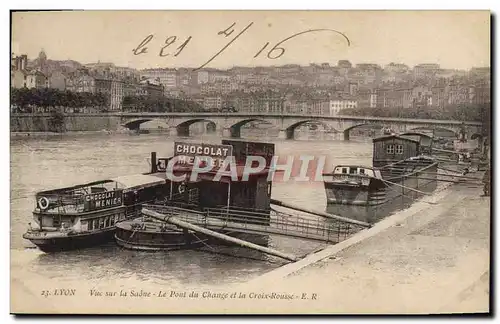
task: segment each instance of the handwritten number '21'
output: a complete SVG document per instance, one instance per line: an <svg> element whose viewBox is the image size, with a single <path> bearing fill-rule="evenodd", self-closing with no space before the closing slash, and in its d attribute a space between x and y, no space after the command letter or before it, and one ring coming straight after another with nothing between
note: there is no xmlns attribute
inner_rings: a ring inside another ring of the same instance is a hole
<svg viewBox="0 0 500 324"><path fill-rule="evenodd" d="M267 52L267 57L270 59L276 59L281 57L285 53L285 49L281 45L285 42L300 35L313 32L328 31L338 34L346 40L347 46L350 46L350 40L346 35L338 31L331 29L309 29L311 30L302 31L284 39L279 42ZM199 67L195 69L195 71L204 67L212 61L223 52L253 25L253 22L251 22L214 55L212 57ZM148 52L147 44L155 37L150 33L133 51L134 55L140 55ZM170 53L166 53L168 47L177 41L177 36L171 36L166 38L164 46L160 48L159 57L165 57L170 55ZM218 35L224 35L224 37L230 37L235 31L234 27L237 23L234 23L227 28L218 32ZM174 55L172 56L176 57L181 53L191 40L193 36L189 36L181 45L177 47ZM255 59L271 44L267 42L254 56Z"/></svg>
<svg viewBox="0 0 500 324"><path fill-rule="evenodd" d="M145 46L153 39L154 35L153 34L149 34L133 51L134 55L139 55L141 54L148 53L148 48ZM170 55L170 54L163 52L167 49L166 48L173 44L177 39L177 36L170 36L165 40L165 44L161 49L159 53L160 58L161 57L165 57ZM190 35L177 49L176 53L173 56L177 57L184 49L192 38Z"/></svg>

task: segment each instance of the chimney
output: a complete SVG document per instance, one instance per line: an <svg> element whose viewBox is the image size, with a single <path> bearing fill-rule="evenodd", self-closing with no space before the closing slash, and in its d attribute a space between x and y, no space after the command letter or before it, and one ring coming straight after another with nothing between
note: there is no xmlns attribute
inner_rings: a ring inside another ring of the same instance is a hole
<svg viewBox="0 0 500 324"><path fill-rule="evenodd" d="M15 71L16 70L20 70L20 58L16 56L13 60L14 60Z"/></svg>
<svg viewBox="0 0 500 324"><path fill-rule="evenodd" d="M20 59L21 63L20 66L21 70L25 70L27 66L27 55L21 55Z"/></svg>

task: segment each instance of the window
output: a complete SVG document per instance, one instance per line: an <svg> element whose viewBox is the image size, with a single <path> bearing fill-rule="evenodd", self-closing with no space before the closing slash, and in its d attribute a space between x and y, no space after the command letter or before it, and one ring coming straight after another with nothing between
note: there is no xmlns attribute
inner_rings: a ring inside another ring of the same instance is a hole
<svg viewBox="0 0 500 324"><path fill-rule="evenodd" d="M395 150L395 146L392 144L390 145L388 145L386 149L386 152L389 154L394 154Z"/></svg>
<svg viewBox="0 0 500 324"><path fill-rule="evenodd" d="M357 168L350 168L349 173L352 174L356 174L357 172Z"/></svg>
<svg viewBox="0 0 500 324"><path fill-rule="evenodd" d="M365 169L359 169L359 173L361 174L365 174Z"/></svg>
<svg viewBox="0 0 500 324"><path fill-rule="evenodd" d="M396 145L396 154L403 154L403 145Z"/></svg>
<svg viewBox="0 0 500 324"><path fill-rule="evenodd" d="M93 220L89 220L88 223L88 230L93 230Z"/></svg>
<svg viewBox="0 0 500 324"><path fill-rule="evenodd" d="M347 172L347 168L342 168L342 173L346 174Z"/></svg>

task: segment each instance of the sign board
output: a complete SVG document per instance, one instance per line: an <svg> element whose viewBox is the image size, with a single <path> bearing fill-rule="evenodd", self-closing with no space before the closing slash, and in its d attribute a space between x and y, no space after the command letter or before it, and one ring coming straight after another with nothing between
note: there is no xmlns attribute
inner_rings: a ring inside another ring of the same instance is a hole
<svg viewBox="0 0 500 324"><path fill-rule="evenodd" d="M107 191L85 195L84 200L84 211L92 211L110 208L122 205L123 197L123 190L114 190L112 191Z"/></svg>
<svg viewBox="0 0 500 324"><path fill-rule="evenodd" d="M267 168L271 165L273 157L275 153L275 145L271 143L252 142L232 140L223 140L222 143L233 147L233 153L235 157L237 164L245 165L247 156L260 156L265 158Z"/></svg>
<svg viewBox="0 0 500 324"><path fill-rule="evenodd" d="M195 157L211 157L213 162L213 166L220 166L227 156L233 156L233 147L230 145L221 145L178 142L174 142L174 156L179 156L179 160L178 163L181 164L193 165L194 163Z"/></svg>

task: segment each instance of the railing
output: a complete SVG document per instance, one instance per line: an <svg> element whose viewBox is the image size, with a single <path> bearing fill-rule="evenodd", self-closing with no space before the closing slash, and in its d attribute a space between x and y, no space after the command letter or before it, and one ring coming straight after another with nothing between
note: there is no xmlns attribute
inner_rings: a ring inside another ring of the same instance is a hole
<svg viewBox="0 0 500 324"><path fill-rule="evenodd" d="M145 208L158 212L167 216L174 216L184 221L197 225L212 229L237 231L260 234L272 234L337 243L362 229L362 228L353 224L346 223L339 221L330 222L319 219L308 219L298 216L286 214L274 211L270 214L222 208L207 208L204 212L168 206L154 205L144 205Z"/></svg>

